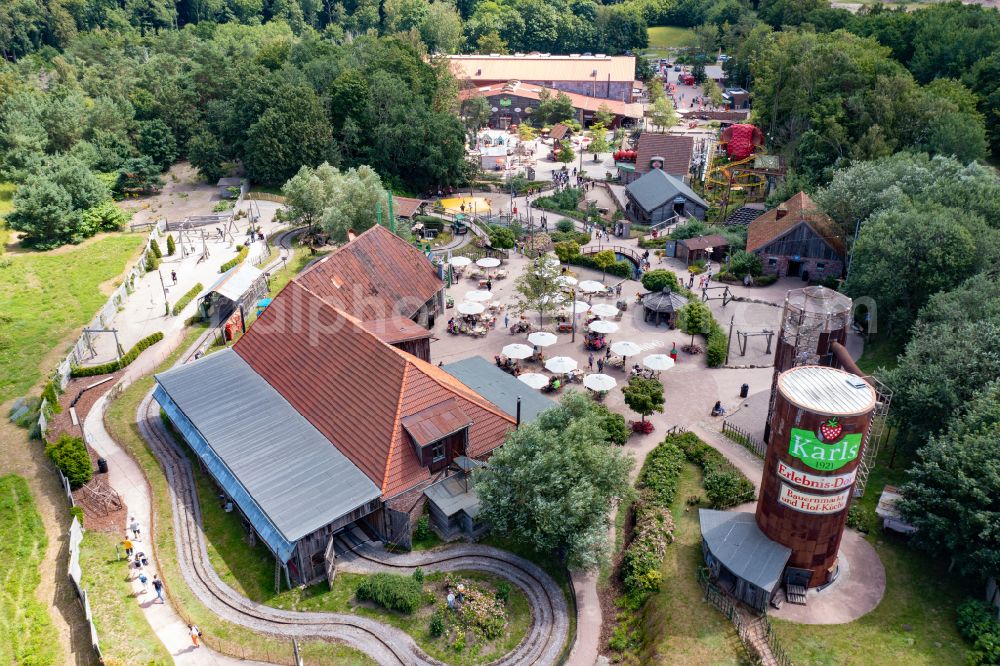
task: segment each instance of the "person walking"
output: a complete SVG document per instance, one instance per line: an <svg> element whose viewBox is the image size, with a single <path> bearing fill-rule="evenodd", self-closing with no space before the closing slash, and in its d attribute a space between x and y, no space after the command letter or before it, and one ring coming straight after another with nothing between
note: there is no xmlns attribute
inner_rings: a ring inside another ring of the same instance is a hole
<svg viewBox="0 0 1000 666"><path fill-rule="evenodd" d="M127 559L131 559L132 555L134 551L134 546L131 540L127 537L123 540L123 544L125 551Z"/></svg>
<svg viewBox="0 0 1000 666"><path fill-rule="evenodd" d="M492 278L487 278L487 289L490 293L492 290Z"/></svg>
<svg viewBox="0 0 1000 666"><path fill-rule="evenodd" d="M604 359L598 357L597 362L598 373L603 373L604 369Z"/></svg>
<svg viewBox="0 0 1000 666"><path fill-rule="evenodd" d="M199 641L201 633L197 626L192 624L188 624L189 633L193 646L196 648L200 647Z"/></svg>
<svg viewBox="0 0 1000 666"><path fill-rule="evenodd" d="M173 286L177 284L177 274L175 270L171 270L171 277L173 282Z"/></svg>
<svg viewBox="0 0 1000 666"><path fill-rule="evenodd" d="M144 594L148 592L148 579L144 573L140 572L138 578L142 586Z"/></svg>
<svg viewBox="0 0 1000 666"><path fill-rule="evenodd" d="M594 367L594 363L595 359L593 353L588 354L588 369L592 371Z"/></svg>
<svg viewBox="0 0 1000 666"><path fill-rule="evenodd" d="M154 574L152 581L153 587L158 599L161 603L165 604L165 600L163 596L163 582L159 578L157 574Z"/></svg>
<svg viewBox="0 0 1000 666"><path fill-rule="evenodd" d="M505 313L504 316L504 327L505 329L509 329L509 317L507 313Z"/></svg>
<svg viewBox="0 0 1000 666"><path fill-rule="evenodd" d="M138 522L133 515L130 518L129 528L133 535L133 539L139 540L140 536L140 527Z"/></svg>

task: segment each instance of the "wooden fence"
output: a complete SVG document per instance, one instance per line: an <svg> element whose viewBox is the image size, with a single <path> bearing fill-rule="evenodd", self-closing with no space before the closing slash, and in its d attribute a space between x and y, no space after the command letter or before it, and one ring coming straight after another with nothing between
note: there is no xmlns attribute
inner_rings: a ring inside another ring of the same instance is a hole
<svg viewBox="0 0 1000 666"><path fill-rule="evenodd" d="M704 598L731 621L742 643L752 658L767 666L793 666L792 662L779 642L766 614L756 616L738 605L734 599L711 582L705 569L701 568L698 572L698 580L704 590Z"/></svg>
<svg viewBox="0 0 1000 666"><path fill-rule="evenodd" d="M723 421L722 428L722 433L731 440L739 444L758 457L764 459L766 452L767 445L762 442L743 429L727 421Z"/></svg>

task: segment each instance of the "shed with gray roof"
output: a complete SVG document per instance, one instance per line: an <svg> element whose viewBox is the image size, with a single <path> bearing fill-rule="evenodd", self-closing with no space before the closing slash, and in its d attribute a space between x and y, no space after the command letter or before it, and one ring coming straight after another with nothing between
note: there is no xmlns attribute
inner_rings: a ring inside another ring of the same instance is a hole
<svg viewBox="0 0 1000 666"><path fill-rule="evenodd" d="M676 218L695 218L703 221L709 204L681 180L670 175L660 169L653 169L627 186L625 190L626 200L626 214L632 222L650 226Z"/></svg>
<svg viewBox="0 0 1000 666"><path fill-rule="evenodd" d="M751 607L763 612L781 583L785 566L791 554L791 550L767 537L757 525L753 513L733 512L699 509L703 552L712 580Z"/></svg>

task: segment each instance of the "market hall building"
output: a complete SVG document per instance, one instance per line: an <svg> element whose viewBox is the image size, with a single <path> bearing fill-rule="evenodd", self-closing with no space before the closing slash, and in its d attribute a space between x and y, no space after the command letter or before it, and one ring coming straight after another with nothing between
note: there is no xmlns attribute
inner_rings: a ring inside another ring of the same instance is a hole
<svg viewBox="0 0 1000 666"><path fill-rule="evenodd" d="M468 474L484 461L518 423L508 377L491 363L478 364L476 389L408 349L422 327L403 315L364 321L334 304L334 291L319 292L315 268L291 280L234 346L156 375L154 398L227 499L231 500L283 569L288 586L323 579L337 535L362 533L366 538L408 547L415 521L429 501L440 532L463 537L482 529L476 524L477 500L468 483ZM353 303L356 312L366 311L362 304Z"/></svg>
<svg viewBox="0 0 1000 666"><path fill-rule="evenodd" d="M464 81L475 87L491 86L516 81L564 92L601 99L630 103L634 101L636 60L634 56L614 56L602 54L582 54L517 53L513 54L476 54L447 56L453 73L459 81Z"/></svg>

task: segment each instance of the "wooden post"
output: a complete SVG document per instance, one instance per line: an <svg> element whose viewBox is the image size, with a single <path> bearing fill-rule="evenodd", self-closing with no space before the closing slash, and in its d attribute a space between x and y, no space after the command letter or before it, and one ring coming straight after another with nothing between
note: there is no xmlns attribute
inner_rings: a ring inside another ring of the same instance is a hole
<svg viewBox="0 0 1000 666"><path fill-rule="evenodd" d="M731 340L733 331L734 321L734 315L732 315L731 318L729 334L727 344L727 353L725 361L725 365L728 365L731 344Z"/></svg>

